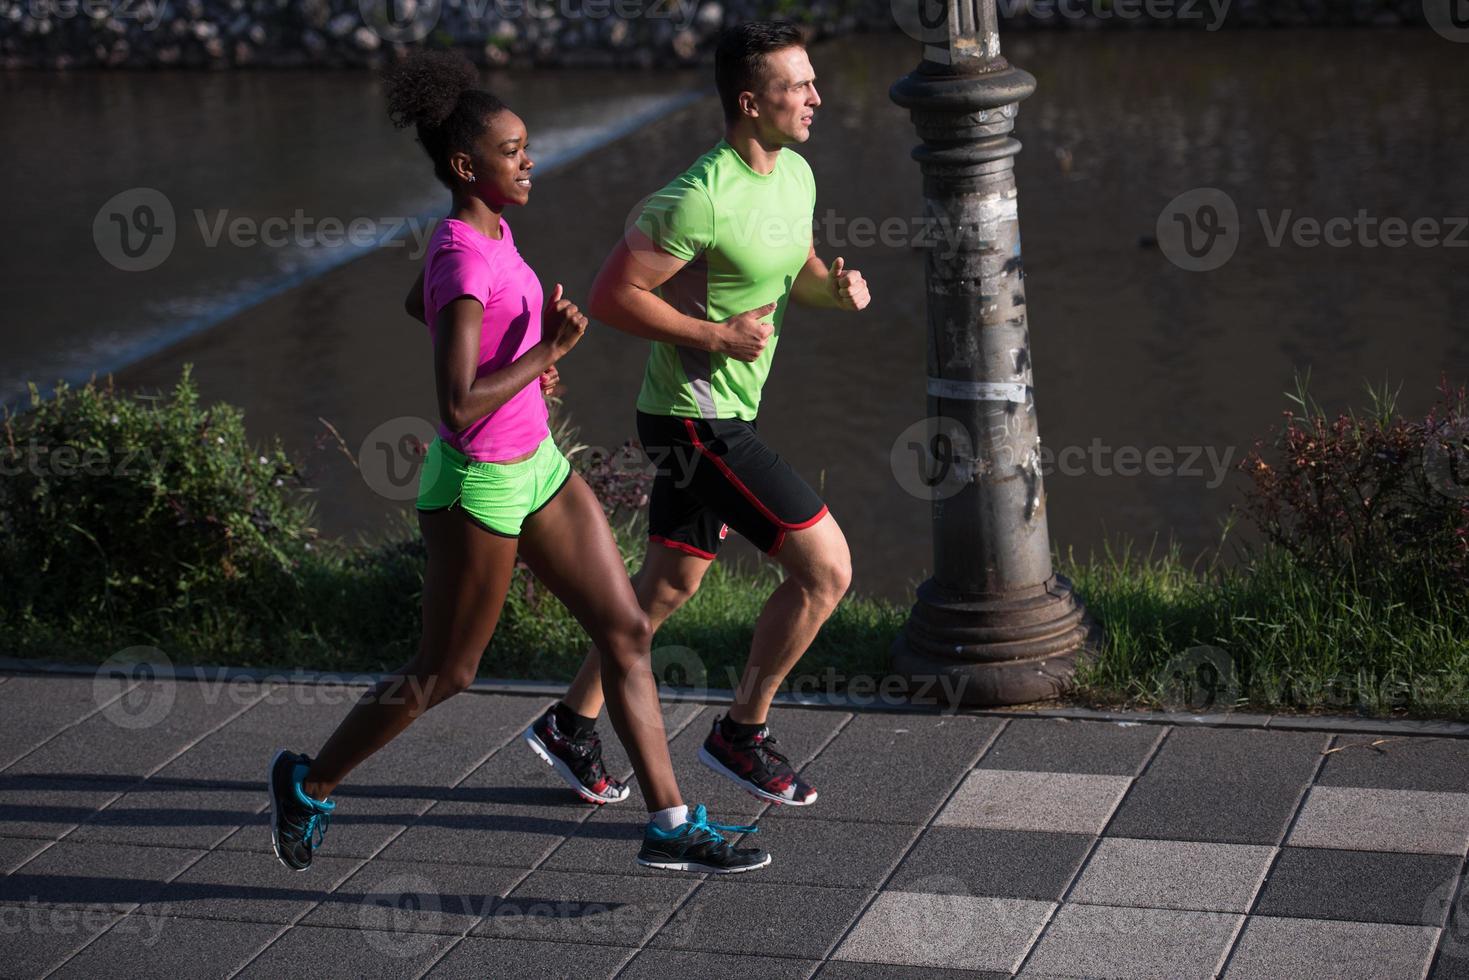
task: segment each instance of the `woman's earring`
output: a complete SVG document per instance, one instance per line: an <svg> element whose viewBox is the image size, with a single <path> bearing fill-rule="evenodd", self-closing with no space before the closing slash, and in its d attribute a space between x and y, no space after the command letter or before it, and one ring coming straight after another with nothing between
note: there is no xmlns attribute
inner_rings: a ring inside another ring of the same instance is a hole
<svg viewBox="0 0 1469 980"><path fill-rule="evenodd" d="M476 177L472 174L467 177L468 182L472 183L476 181Z"/></svg>

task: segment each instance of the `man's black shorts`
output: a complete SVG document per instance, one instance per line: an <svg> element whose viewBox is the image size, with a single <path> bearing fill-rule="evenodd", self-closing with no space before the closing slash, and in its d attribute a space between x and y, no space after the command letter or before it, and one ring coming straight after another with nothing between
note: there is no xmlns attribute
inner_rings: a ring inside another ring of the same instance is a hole
<svg viewBox="0 0 1469 980"><path fill-rule="evenodd" d="M730 527L771 556L778 552L788 532L814 526L828 511L820 498L782 458L757 436L755 423L736 419L698 419L637 413L639 439L656 470L649 506L649 540L711 560L715 557Z"/></svg>

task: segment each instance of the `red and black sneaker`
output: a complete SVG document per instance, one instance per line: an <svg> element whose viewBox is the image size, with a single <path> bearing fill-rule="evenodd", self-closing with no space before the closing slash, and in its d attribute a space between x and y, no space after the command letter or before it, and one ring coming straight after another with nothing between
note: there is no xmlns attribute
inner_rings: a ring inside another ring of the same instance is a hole
<svg viewBox="0 0 1469 980"><path fill-rule="evenodd" d="M627 787L608 776L602 762L602 745L594 731L580 737L562 731L557 724L553 705L522 734L525 742L545 763L550 765L585 801L600 805L625 800L631 792Z"/></svg>
<svg viewBox="0 0 1469 980"><path fill-rule="evenodd" d="M756 797L777 804L803 806L816 802L817 790L797 777L787 757L774 748L776 741L764 725L747 737L733 740L724 733L722 717L715 720L710 734L699 752L699 759L711 769L736 783Z"/></svg>

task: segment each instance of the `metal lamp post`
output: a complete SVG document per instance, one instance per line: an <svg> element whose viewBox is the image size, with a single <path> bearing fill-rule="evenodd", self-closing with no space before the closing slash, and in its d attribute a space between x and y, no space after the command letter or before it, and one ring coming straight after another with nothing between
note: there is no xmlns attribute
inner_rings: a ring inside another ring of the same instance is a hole
<svg viewBox="0 0 1469 980"><path fill-rule="evenodd" d="M934 575L920 586L910 618L891 649L894 669L911 678L943 678L962 702L975 705L1020 704L1053 697L1069 688L1078 653L1100 634L1066 579L1054 573L1045 511L1013 165L1021 144L1011 136L1019 102L1034 92L1035 78L1005 61L1000 52L995 0L947 0L947 15L936 0L897 0L938 16L920 24L925 60L891 87L891 99L908 109L922 143L912 152L923 174L926 217L940 229L944 244L926 251L928 413L943 429L932 448L961 478L957 491L933 499Z"/></svg>

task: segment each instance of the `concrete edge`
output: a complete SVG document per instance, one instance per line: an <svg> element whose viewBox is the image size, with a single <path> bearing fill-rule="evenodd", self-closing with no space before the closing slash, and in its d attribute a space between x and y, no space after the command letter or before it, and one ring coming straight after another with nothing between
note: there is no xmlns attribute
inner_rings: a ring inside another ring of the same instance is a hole
<svg viewBox="0 0 1469 980"><path fill-rule="evenodd" d="M1416 735L1469 739L1469 723L1438 720L1364 718L1355 716L1267 714L1232 712L1206 714L1137 710L1111 710L1080 707L983 709L940 705L917 705L876 695L869 698L840 694L781 694L775 696L775 705L847 711L906 714L960 714L982 717L1056 719L1121 723L1320 732L1331 731L1365 735ZM387 675L378 673L348 673L314 670L197 665L100 663L96 664L0 657L0 674L90 676L106 668L139 678L138 667L145 667L156 678L218 684L244 680L259 683L325 684L368 687ZM554 698L565 692L564 682L477 678L467 693ZM715 704L729 703L733 691L713 688L660 688L660 697L664 702Z"/></svg>

